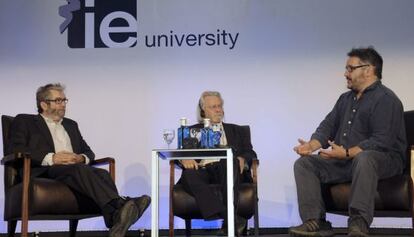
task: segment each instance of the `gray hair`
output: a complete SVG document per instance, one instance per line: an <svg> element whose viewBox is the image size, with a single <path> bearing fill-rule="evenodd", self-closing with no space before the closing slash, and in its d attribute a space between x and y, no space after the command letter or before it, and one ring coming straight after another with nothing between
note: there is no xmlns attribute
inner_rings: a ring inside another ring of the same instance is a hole
<svg viewBox="0 0 414 237"><path fill-rule="evenodd" d="M50 91L53 90L62 91L62 93L65 89L65 86L59 83L51 83L44 86L39 87L37 90L36 95L36 100L38 112L42 114L43 110L40 105L42 103L40 102L44 102L49 99L50 99Z"/></svg>
<svg viewBox="0 0 414 237"><path fill-rule="evenodd" d="M216 91L204 91L201 95L198 103L197 110L197 119L199 123L202 123L204 118L205 118L204 106L205 104L205 97L209 96L213 96L218 97L221 101L222 105L224 105L224 101L222 97L221 96L220 92Z"/></svg>

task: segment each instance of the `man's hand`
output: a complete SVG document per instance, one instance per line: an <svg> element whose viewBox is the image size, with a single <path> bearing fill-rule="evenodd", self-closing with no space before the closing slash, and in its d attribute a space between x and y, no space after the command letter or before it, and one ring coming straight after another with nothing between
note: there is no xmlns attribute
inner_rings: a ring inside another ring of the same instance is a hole
<svg viewBox="0 0 414 237"><path fill-rule="evenodd" d="M242 174L244 170L245 164L245 158L241 157L237 157L238 161L239 159L240 174Z"/></svg>
<svg viewBox="0 0 414 237"><path fill-rule="evenodd" d="M331 141L328 141L329 145L331 146L330 149L321 149L320 152L320 156L321 156L326 159L348 159L350 158L346 156L346 151L344 147L338 145Z"/></svg>
<svg viewBox="0 0 414 237"><path fill-rule="evenodd" d="M62 151L54 154L52 160L53 158L53 164L58 165L67 165L72 164L83 163L85 162L85 158L82 155L73 153L71 152Z"/></svg>
<svg viewBox="0 0 414 237"><path fill-rule="evenodd" d="M186 169L193 169L198 170L199 166L198 168L198 164L195 160L191 159L192 160L180 160L180 162L184 167Z"/></svg>
<svg viewBox="0 0 414 237"><path fill-rule="evenodd" d="M310 142L307 142L300 138L298 140L299 143L300 144L294 147L294 151L298 154L302 156L308 155L312 154L313 150Z"/></svg>

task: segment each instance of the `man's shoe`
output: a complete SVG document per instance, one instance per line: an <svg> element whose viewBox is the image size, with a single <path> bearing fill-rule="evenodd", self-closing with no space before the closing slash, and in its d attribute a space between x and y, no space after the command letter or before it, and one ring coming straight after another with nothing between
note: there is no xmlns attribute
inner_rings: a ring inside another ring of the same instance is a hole
<svg viewBox="0 0 414 237"><path fill-rule="evenodd" d="M138 207L138 218L140 218L145 211L149 206L151 202L151 198L147 195L143 195L140 197L136 198L132 198L132 199L137 207Z"/></svg>
<svg viewBox="0 0 414 237"><path fill-rule="evenodd" d="M124 237L129 227L137 221L139 217L139 209L135 203L134 200L128 200L120 209L115 212L114 217L114 225L110 228L109 233L109 237Z"/></svg>
<svg viewBox="0 0 414 237"><path fill-rule="evenodd" d="M239 216L236 216L235 223L235 235L238 236L242 236L244 232L247 222L248 221L244 218ZM228 231L227 224L227 219L224 219L222 225L222 227L217 231L216 235L219 236L227 236Z"/></svg>
<svg viewBox="0 0 414 237"><path fill-rule="evenodd" d="M330 237L334 236L334 233L330 222L323 220L319 220L311 219L298 226L293 227L289 228L289 232L290 236L303 237Z"/></svg>
<svg viewBox="0 0 414 237"><path fill-rule="evenodd" d="M224 218L222 224L221 228L217 231L216 235L219 236L227 236L228 231L227 226L227 218Z"/></svg>
<svg viewBox="0 0 414 237"><path fill-rule="evenodd" d="M227 236L228 229L226 228L228 227L223 227L219 229L216 233L217 236Z"/></svg>
<svg viewBox="0 0 414 237"><path fill-rule="evenodd" d="M349 217L348 222L348 237L368 237L369 228L368 225L362 216L358 215L357 216L353 216Z"/></svg>
<svg viewBox="0 0 414 237"><path fill-rule="evenodd" d="M235 232L236 236L242 236L246 227L247 223L247 220L244 218L240 216L236 216L235 225Z"/></svg>

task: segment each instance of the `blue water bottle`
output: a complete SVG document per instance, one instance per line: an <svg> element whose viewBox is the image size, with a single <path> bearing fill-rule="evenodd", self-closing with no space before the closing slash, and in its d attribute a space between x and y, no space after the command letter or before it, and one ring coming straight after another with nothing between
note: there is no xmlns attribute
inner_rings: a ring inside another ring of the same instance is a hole
<svg viewBox="0 0 414 237"><path fill-rule="evenodd" d="M212 131L210 127L210 119L206 118L203 119L204 126L205 127L201 129L201 143L200 141L201 148L210 148L210 143L211 145L210 138L211 131Z"/></svg>
<svg viewBox="0 0 414 237"><path fill-rule="evenodd" d="M211 148L214 148L219 147L220 143L221 135L220 126L217 124L213 124L212 127L212 137L211 142L212 140Z"/></svg>
<svg viewBox="0 0 414 237"><path fill-rule="evenodd" d="M208 131L208 148L215 148L215 133L211 127L210 127Z"/></svg>
<svg viewBox="0 0 414 237"><path fill-rule="evenodd" d="M184 117L183 116L180 120L180 126L177 130L178 139L177 139L178 144L177 148L179 149L183 149L184 148L183 144L184 139L191 137L190 136L190 130L187 124L187 119Z"/></svg>

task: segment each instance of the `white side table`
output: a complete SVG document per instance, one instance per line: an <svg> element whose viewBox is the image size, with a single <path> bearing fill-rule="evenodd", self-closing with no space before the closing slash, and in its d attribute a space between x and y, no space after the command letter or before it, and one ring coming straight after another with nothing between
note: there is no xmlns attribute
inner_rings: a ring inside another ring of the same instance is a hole
<svg viewBox="0 0 414 237"><path fill-rule="evenodd" d="M233 237L235 236L234 231L234 208L233 177L233 154L230 148L224 149L156 149L152 150L152 173L151 196L152 200L151 213L152 214L151 221L151 237L159 237L159 159L168 160L198 159L227 159L227 196L228 236Z"/></svg>

